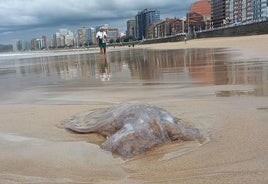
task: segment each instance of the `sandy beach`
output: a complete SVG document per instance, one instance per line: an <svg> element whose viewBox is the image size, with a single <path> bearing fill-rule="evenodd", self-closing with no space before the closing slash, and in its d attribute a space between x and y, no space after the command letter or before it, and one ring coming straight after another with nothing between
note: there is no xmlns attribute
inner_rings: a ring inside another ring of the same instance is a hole
<svg viewBox="0 0 268 184"><path fill-rule="evenodd" d="M140 46L143 48L162 49L169 49L190 48L227 48L238 51L243 53L243 57L254 58L264 57L267 58L267 45L268 35L266 34L264 35L243 36L239 37L227 37L209 38L189 40L186 43L182 41L183 42L173 42L157 44L150 44Z"/></svg>
<svg viewBox="0 0 268 184"><path fill-rule="evenodd" d="M19 183L136 183L178 183L197 184L233 183L250 184L254 183L263 184L268 184L268 95L258 95L260 96L240 94L225 96L215 95L219 91L233 91L235 87L243 91L251 90L252 85L240 85L236 86L230 85L193 86L177 88L168 85L167 89L154 85L150 86L140 85L133 87L129 84L128 89L121 90L120 86L106 85L99 87L92 87L90 93L82 87L74 90L44 94L45 98L40 98L35 90L28 90L26 94L17 98L38 98L35 102L31 104L31 100L12 103L0 103L0 183L12 184ZM206 139L204 143L194 142L175 142L157 147L146 153L130 159L123 159L99 148L104 138L95 134L76 134L66 130L62 125L63 121L78 113L92 109L100 108L123 102L136 102L153 104L164 108L173 114L199 129ZM266 70L266 77L262 78L263 83L268 84L268 55L267 51L268 41L268 35L253 35L255 36L215 38L189 40L185 43L181 42L141 45L137 45L134 49L142 49L167 50L197 48L223 48L238 54L235 57L237 61L251 60L256 61L264 61L264 73ZM79 100L86 103L75 103ZM122 87L127 84L122 82ZM107 52L113 52L112 48Z"/></svg>

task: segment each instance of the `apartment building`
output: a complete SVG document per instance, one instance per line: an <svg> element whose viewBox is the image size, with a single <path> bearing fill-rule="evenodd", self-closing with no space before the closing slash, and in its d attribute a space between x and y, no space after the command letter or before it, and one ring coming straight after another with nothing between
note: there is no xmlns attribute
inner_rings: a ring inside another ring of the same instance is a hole
<svg viewBox="0 0 268 184"><path fill-rule="evenodd" d="M143 11L139 12L138 13L135 17L136 23L136 35L135 37L141 40L142 39L146 37L146 31L149 26L154 22L160 21L160 11L158 10L144 9Z"/></svg>
<svg viewBox="0 0 268 184"><path fill-rule="evenodd" d="M107 28L106 32L107 30L107 35L109 40L114 40L115 41L120 37L119 34L119 29L117 28Z"/></svg>
<svg viewBox="0 0 268 184"><path fill-rule="evenodd" d="M245 22L250 22L253 20L252 5L252 0L226 0L226 16L224 20L225 21L224 24L235 24Z"/></svg>
<svg viewBox="0 0 268 184"><path fill-rule="evenodd" d="M268 20L268 0L252 0L252 11L253 21Z"/></svg>
<svg viewBox="0 0 268 184"><path fill-rule="evenodd" d="M77 44L78 46L82 46L86 45L87 41L87 30L84 26L83 28L77 30Z"/></svg>
<svg viewBox="0 0 268 184"><path fill-rule="evenodd" d="M126 36L130 37L129 36L135 37L136 29L136 20L135 19L131 19L127 21L127 27Z"/></svg>
<svg viewBox="0 0 268 184"><path fill-rule="evenodd" d="M157 38L169 36L178 34L183 32L182 28L183 30L182 20L175 18L166 18L166 19L160 22L151 25L153 25L153 26L148 28L147 31L147 38Z"/></svg>
<svg viewBox="0 0 268 184"><path fill-rule="evenodd" d="M268 20L268 0L212 0L211 2L212 14L212 22L215 28L216 27L220 27L226 25L224 24L236 25L260 21Z"/></svg>
<svg viewBox="0 0 268 184"><path fill-rule="evenodd" d="M214 28L221 27L223 24L223 20L225 20L226 16L226 1L224 0L212 0L211 3L211 19L212 23L211 27Z"/></svg>

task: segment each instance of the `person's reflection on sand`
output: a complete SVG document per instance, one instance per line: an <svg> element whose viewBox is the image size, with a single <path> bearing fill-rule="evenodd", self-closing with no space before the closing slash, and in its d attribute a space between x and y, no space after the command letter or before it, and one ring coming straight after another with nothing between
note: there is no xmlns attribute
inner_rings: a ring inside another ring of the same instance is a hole
<svg viewBox="0 0 268 184"><path fill-rule="evenodd" d="M100 64L100 77L101 81L109 81L111 77L110 62L108 60L106 55L102 55L101 57Z"/></svg>

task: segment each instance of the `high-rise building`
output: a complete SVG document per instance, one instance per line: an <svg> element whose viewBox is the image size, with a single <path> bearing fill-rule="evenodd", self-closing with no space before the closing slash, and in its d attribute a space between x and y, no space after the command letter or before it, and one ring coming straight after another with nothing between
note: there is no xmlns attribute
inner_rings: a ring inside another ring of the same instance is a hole
<svg viewBox="0 0 268 184"><path fill-rule="evenodd" d="M118 37L119 39L119 32L118 28L109 28L105 31L107 31L107 35L109 40L111 40L111 39L115 41L117 40Z"/></svg>
<svg viewBox="0 0 268 184"><path fill-rule="evenodd" d="M253 21L266 20L268 20L268 0L252 0L252 11Z"/></svg>
<svg viewBox="0 0 268 184"><path fill-rule="evenodd" d="M211 15L212 27L216 28L217 27L221 27L223 24L224 19L225 21L226 15L226 0L211 0Z"/></svg>
<svg viewBox="0 0 268 184"><path fill-rule="evenodd" d="M135 17L136 23L136 38L141 39L145 38L146 36L146 30L150 25L151 23L155 22L160 21L160 12L161 11L157 10L144 9L143 11L139 12L138 13Z"/></svg>
<svg viewBox="0 0 268 184"><path fill-rule="evenodd" d="M65 46L69 47L73 47L74 45L74 36L73 32L72 32L68 30L68 31L64 38L65 40Z"/></svg>
<svg viewBox="0 0 268 184"><path fill-rule="evenodd" d="M21 42L21 51L26 51L31 49L31 43L29 41L23 40Z"/></svg>
<svg viewBox="0 0 268 184"><path fill-rule="evenodd" d="M56 48L64 47L65 46L64 37L60 32L56 32L53 36L53 46Z"/></svg>
<svg viewBox="0 0 268 184"><path fill-rule="evenodd" d="M92 37L91 33L92 35L91 28L87 28L86 33L86 45L89 45L93 43L92 38Z"/></svg>
<svg viewBox="0 0 268 184"><path fill-rule="evenodd" d="M245 22L249 22L252 21L253 17L252 10L252 0L226 0L226 16L225 20L226 20L228 24Z"/></svg>
<svg viewBox="0 0 268 184"><path fill-rule="evenodd" d="M41 43L41 45L42 49L46 49L47 47L47 37L43 35L41 38L42 45Z"/></svg>
<svg viewBox="0 0 268 184"><path fill-rule="evenodd" d="M135 19L131 19L127 21L127 27L126 36L130 37L129 36L135 37L136 27L136 20Z"/></svg>
<svg viewBox="0 0 268 184"><path fill-rule="evenodd" d="M84 26L83 28L77 30L78 35L77 36L78 46L84 46L86 44L87 38L87 30Z"/></svg>
<svg viewBox="0 0 268 184"><path fill-rule="evenodd" d="M12 40L12 43L13 51L19 51L19 40Z"/></svg>
<svg viewBox="0 0 268 184"><path fill-rule="evenodd" d="M235 24L235 25L243 23L249 23L255 21L259 21L268 20L268 0L211 0L212 14L212 22L214 25L214 27L219 27L226 24Z"/></svg>
<svg viewBox="0 0 268 184"><path fill-rule="evenodd" d="M41 50L43 47L43 40L38 38L37 39L33 39L32 42L32 49L37 50Z"/></svg>
<svg viewBox="0 0 268 184"><path fill-rule="evenodd" d="M53 38L48 38L47 41L47 48L49 49L54 47L53 42Z"/></svg>
<svg viewBox="0 0 268 184"><path fill-rule="evenodd" d="M74 46L74 36L73 32L65 28L61 28L60 30L59 28L59 33L58 37L59 37L58 43L59 41L58 45L60 42L60 46L63 47L65 46L70 47Z"/></svg>
<svg viewBox="0 0 268 184"><path fill-rule="evenodd" d="M96 29L92 27L88 30L90 31L90 35L89 33L90 37L91 43L96 44L97 42L95 37L96 35Z"/></svg>

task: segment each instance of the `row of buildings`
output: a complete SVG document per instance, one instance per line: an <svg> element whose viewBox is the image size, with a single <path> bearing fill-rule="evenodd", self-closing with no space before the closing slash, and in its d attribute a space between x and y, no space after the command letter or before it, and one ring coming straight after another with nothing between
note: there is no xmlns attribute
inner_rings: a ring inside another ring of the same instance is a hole
<svg viewBox="0 0 268 184"><path fill-rule="evenodd" d="M134 39L141 40L145 39L158 38L184 33L190 34L196 31L201 31L227 26L235 26L241 24L248 24L254 22L264 21L268 20L268 0L198 0L191 5L188 13L182 18L167 18L164 20L160 20L160 11L153 9L146 9L139 11L135 17L127 21L127 25L126 36L129 40ZM24 50L37 50L51 48L76 47L87 46L92 44L96 44L95 35L100 27L105 27L107 33L110 40L113 41L117 40L120 36L118 28L111 28L107 25L101 25L101 26L88 28L84 27L80 29L75 33L67 29L61 29L53 35L53 37L49 39L45 36L36 39L32 39L30 42L18 40L15 40L13 44L13 50L17 51Z"/></svg>
<svg viewBox="0 0 268 184"><path fill-rule="evenodd" d="M217 28L227 26L236 26L242 24L247 24L255 22L264 21L268 21L268 0L198 0L190 6L189 12L182 18L167 18L164 20L160 20L160 14L158 10L152 10L146 9L140 12L132 19L127 22L127 30L126 34L129 36L132 36L138 39L142 39L147 38L147 39L154 38L164 37L181 33L192 33L195 31L199 31Z"/></svg>
<svg viewBox="0 0 268 184"><path fill-rule="evenodd" d="M40 38L34 38L30 41L20 40L13 40L13 51L38 50L49 49L60 48L64 48L83 47L91 45L96 44L96 41L95 36L97 31L99 31L100 27L104 27L105 31L106 31L111 42L115 41L120 37L119 34L119 29L117 28L112 28L107 25L102 25L100 26L88 28L85 27L78 29L76 33L74 33L70 30L63 28L54 34L53 34L52 38L49 38L45 36L41 36Z"/></svg>
<svg viewBox="0 0 268 184"><path fill-rule="evenodd" d="M77 34L75 37L74 34L72 32L66 29L60 29L57 33L53 35L53 47L59 48L64 47L72 47L76 46L79 47L88 46L94 44L96 44L96 39L95 37L97 32L99 31L100 27L103 27L105 30L107 34L110 41L112 42L116 41L119 37L119 29L117 28L112 28L107 25L103 25L101 26L88 28L84 27L80 29L77 30Z"/></svg>

